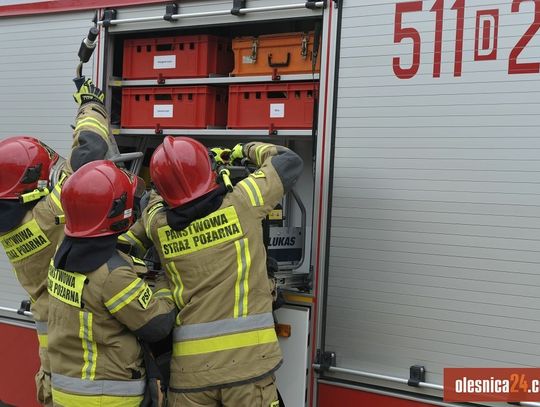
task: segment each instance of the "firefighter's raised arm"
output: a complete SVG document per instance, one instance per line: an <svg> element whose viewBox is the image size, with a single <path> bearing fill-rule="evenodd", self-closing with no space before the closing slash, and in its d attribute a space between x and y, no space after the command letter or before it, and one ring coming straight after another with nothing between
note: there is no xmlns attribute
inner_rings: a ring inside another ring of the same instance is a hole
<svg viewBox="0 0 540 407"><path fill-rule="evenodd" d="M251 204L251 206L261 218L265 217L279 202L282 197L291 189L298 179L302 171L304 161L296 153L286 147L260 142L251 142L244 145L239 144L232 149L231 160L246 158L252 163L256 165L259 169L237 184L235 193L242 193Z"/></svg>
<svg viewBox="0 0 540 407"><path fill-rule="evenodd" d="M74 99L79 105L73 136L73 142L71 155L67 161L66 169L69 175L85 164L91 161L105 159L111 157L111 149L112 143L108 120L108 115L103 104L105 95L98 87L94 85L91 79L87 79L74 95Z"/></svg>

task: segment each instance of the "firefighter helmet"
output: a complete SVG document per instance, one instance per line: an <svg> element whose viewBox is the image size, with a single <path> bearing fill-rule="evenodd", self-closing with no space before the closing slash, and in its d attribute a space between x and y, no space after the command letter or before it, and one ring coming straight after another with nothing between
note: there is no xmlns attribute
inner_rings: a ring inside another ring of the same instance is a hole
<svg viewBox="0 0 540 407"><path fill-rule="evenodd" d="M83 238L105 236L125 231L130 227L133 217L134 196L137 189L138 181L136 177L116 167L111 161L100 160L85 164L72 175L64 184L62 188L61 199L66 221L65 232L67 236Z"/></svg>
<svg viewBox="0 0 540 407"><path fill-rule="evenodd" d="M0 141L0 199L18 199L23 194L38 188L47 188L49 181L49 174L51 169L58 160L58 154L35 138L24 136L16 136Z"/></svg>
<svg viewBox="0 0 540 407"><path fill-rule="evenodd" d="M201 143L191 138L167 136L153 154L150 163L150 172L152 180L160 194L168 205L173 208L181 206L194 200L214 190L219 186L216 180L216 173L212 170L210 158L208 151Z"/></svg>

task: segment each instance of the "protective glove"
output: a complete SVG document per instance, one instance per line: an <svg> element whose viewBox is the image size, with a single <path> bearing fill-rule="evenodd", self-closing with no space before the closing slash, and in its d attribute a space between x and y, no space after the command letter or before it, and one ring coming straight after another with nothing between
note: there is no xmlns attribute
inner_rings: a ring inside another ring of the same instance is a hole
<svg viewBox="0 0 540 407"><path fill-rule="evenodd" d="M210 152L212 155L216 164L221 165L225 165L230 163L230 157L232 152L230 149L221 147L215 147L210 149Z"/></svg>
<svg viewBox="0 0 540 407"><path fill-rule="evenodd" d="M83 84L73 96L76 102L81 106L88 102L92 102L96 103L103 104L104 99L105 95L101 89L94 85L91 79L87 79Z"/></svg>
<svg viewBox="0 0 540 407"><path fill-rule="evenodd" d="M234 146L230 155L230 162L233 163L237 161L240 162L245 158L245 155L243 149L243 145L244 144L240 143Z"/></svg>

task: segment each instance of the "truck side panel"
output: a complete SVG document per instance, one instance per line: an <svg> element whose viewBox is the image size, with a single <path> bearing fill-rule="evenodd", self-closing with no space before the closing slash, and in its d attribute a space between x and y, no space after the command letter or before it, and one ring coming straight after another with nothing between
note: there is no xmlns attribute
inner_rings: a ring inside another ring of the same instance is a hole
<svg viewBox="0 0 540 407"><path fill-rule="evenodd" d="M539 296L540 230L539 147L540 59L538 55L538 2L505 0L494 5L490 0L362 2L343 0L332 200L324 349L337 353L337 367L408 379L410 365L425 365L428 383L442 384L443 367L466 366L475 367L536 366L540 364Z"/></svg>
<svg viewBox="0 0 540 407"><path fill-rule="evenodd" d="M0 375L0 406L3 402L13 406L36 407L40 405L36 400L36 390L34 377L39 368L38 347L37 336L33 326L25 327L22 325L15 325L0 323L0 358L1 362Z"/></svg>

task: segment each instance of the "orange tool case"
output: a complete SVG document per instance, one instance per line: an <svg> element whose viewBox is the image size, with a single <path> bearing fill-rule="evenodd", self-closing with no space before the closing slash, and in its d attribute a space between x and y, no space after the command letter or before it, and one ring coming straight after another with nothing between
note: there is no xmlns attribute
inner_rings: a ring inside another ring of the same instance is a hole
<svg viewBox="0 0 540 407"><path fill-rule="evenodd" d="M304 74L313 72L313 56L314 32L265 35L255 37L242 37L233 39L232 44L235 65L232 75L238 76L284 74ZM315 72L320 72L320 57L315 60Z"/></svg>

